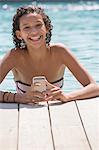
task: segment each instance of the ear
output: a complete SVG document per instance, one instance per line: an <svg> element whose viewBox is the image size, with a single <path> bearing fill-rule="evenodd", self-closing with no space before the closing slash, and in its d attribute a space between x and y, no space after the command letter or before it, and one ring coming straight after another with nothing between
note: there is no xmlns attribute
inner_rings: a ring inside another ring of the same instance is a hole
<svg viewBox="0 0 99 150"><path fill-rule="evenodd" d="M47 29L46 27L46 33L50 32L49 31L48 27Z"/></svg>
<svg viewBox="0 0 99 150"><path fill-rule="evenodd" d="M48 28L45 24L46 33L50 32L49 31L49 26Z"/></svg>
<svg viewBox="0 0 99 150"><path fill-rule="evenodd" d="M16 30L16 35L19 40L21 40L22 39L21 34L19 30Z"/></svg>

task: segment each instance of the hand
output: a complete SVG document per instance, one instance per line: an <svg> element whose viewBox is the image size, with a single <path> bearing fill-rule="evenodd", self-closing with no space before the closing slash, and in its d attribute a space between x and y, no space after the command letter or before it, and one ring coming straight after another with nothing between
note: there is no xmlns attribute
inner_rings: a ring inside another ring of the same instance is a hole
<svg viewBox="0 0 99 150"><path fill-rule="evenodd" d="M26 104L32 103L33 104L41 102L45 100L45 94L37 91L27 91L26 93L20 94L22 93L17 93L16 96L16 102L18 102Z"/></svg>
<svg viewBox="0 0 99 150"><path fill-rule="evenodd" d="M46 95L46 96L45 100L48 101L58 100L62 101L61 97L62 99L62 93L63 93L60 88L51 84L46 80L47 90L48 91L44 92Z"/></svg>
<svg viewBox="0 0 99 150"><path fill-rule="evenodd" d="M62 102L69 102L70 100L70 95L69 94L65 94L61 89L61 88L58 87L51 84L46 80L47 89L46 93L46 97L45 100L48 101L53 101L58 100Z"/></svg>

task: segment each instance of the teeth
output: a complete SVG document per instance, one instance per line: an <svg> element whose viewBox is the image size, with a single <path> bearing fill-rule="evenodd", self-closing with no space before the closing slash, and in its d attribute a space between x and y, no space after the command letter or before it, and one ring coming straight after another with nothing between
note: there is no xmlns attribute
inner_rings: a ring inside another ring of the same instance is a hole
<svg viewBox="0 0 99 150"><path fill-rule="evenodd" d="M31 37L32 40L39 40L41 36L37 36L35 37Z"/></svg>

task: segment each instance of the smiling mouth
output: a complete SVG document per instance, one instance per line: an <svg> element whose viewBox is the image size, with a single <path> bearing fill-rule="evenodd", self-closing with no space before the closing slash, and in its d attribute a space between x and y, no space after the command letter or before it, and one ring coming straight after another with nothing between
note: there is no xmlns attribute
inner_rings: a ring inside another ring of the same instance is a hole
<svg viewBox="0 0 99 150"><path fill-rule="evenodd" d="M34 42L38 41L43 37L41 36L36 36L34 37L28 38Z"/></svg>

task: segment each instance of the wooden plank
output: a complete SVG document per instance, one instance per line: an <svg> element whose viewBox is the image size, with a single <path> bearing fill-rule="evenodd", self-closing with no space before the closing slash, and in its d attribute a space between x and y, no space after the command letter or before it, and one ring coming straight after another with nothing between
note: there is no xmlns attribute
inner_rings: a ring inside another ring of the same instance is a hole
<svg viewBox="0 0 99 150"><path fill-rule="evenodd" d="M18 108L17 104L9 104L3 103L5 104L1 103L3 104L0 103L0 149L3 150L16 150L17 148L17 135L18 119Z"/></svg>
<svg viewBox="0 0 99 150"><path fill-rule="evenodd" d="M81 117L84 124L85 129L90 143L92 148L92 150L99 150L99 96L98 98L94 98L89 100L83 101L81 101L77 102L78 108L79 108Z"/></svg>
<svg viewBox="0 0 99 150"><path fill-rule="evenodd" d="M50 128L49 117L48 113L47 104L39 106L37 105L33 106L25 105L21 105L20 110L20 116L19 133L19 149L17 150L53 150L53 146L51 134Z"/></svg>
<svg viewBox="0 0 99 150"><path fill-rule="evenodd" d="M52 129L54 140L55 150L90 150L88 143L86 139L85 133L84 133L82 125L80 121L80 120L75 103L76 102L68 102L70 103L60 104L62 105L55 104L57 105L51 104L50 105L50 112L52 125Z"/></svg>

